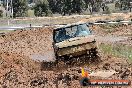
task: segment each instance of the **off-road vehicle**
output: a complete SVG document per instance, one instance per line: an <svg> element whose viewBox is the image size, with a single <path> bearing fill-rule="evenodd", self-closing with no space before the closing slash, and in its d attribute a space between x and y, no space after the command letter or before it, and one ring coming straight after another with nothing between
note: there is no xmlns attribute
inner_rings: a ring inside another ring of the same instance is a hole
<svg viewBox="0 0 132 88"><path fill-rule="evenodd" d="M93 58L97 56L97 49L96 51L97 47L96 46L95 35L92 34L92 31L91 31L86 23L75 23L77 24L64 25L66 26L59 27L54 29L53 32L53 45L56 58L57 59L62 59L62 58L66 60L68 59L72 59L74 57L79 57L85 55L91 58Z"/></svg>

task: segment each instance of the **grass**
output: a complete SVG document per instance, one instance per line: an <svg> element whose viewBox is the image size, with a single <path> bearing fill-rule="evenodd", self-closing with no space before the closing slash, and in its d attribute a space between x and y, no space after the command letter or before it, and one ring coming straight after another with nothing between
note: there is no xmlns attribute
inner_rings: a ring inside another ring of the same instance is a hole
<svg viewBox="0 0 132 88"><path fill-rule="evenodd" d="M132 63L132 46L128 46L119 44L118 45L114 44L115 45L105 44L101 44L99 47L103 53L107 55L111 55L116 57L120 57L123 58L121 57L126 58Z"/></svg>
<svg viewBox="0 0 132 88"><path fill-rule="evenodd" d="M115 7L114 3L107 4L108 8L109 7L111 13L114 9L115 11Z"/></svg>
<svg viewBox="0 0 132 88"><path fill-rule="evenodd" d="M28 10L28 17L35 17L34 12L34 10Z"/></svg>
<svg viewBox="0 0 132 88"><path fill-rule="evenodd" d="M7 33L13 31L11 30L0 30L0 33Z"/></svg>

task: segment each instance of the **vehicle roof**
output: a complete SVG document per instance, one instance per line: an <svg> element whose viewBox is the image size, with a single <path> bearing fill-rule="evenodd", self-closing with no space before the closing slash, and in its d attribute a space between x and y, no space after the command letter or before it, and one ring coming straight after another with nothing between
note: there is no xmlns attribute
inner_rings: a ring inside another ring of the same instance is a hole
<svg viewBox="0 0 132 88"><path fill-rule="evenodd" d="M83 24L87 24L86 23L78 22L76 23L75 23L64 25L56 25L55 30L59 30L60 28L64 28L74 26Z"/></svg>

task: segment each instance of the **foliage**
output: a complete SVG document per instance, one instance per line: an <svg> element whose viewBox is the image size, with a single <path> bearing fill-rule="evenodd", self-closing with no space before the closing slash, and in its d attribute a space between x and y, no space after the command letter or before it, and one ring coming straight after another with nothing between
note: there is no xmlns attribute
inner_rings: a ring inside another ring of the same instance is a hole
<svg viewBox="0 0 132 88"><path fill-rule="evenodd" d="M36 4L34 8L35 17L36 16L42 16L40 17L44 16L48 16L52 14L51 10L49 8L49 4L47 0L37 0Z"/></svg>
<svg viewBox="0 0 132 88"><path fill-rule="evenodd" d="M34 17L34 10L29 9L28 12L28 17Z"/></svg>
<svg viewBox="0 0 132 88"><path fill-rule="evenodd" d="M35 5L32 10L34 10L35 17L36 16L50 16L55 13L58 13L64 15L70 14L69 15L76 13L74 14L80 14L88 9L89 9L90 13L97 12L101 11L100 10L100 8L102 8L104 12L105 7L105 3L103 3L103 0L13 0L13 5L14 17L22 17L27 16L28 7L28 3L31 4L31 3L35 3ZM5 7L6 9L6 4L4 5Z"/></svg>
<svg viewBox="0 0 132 88"><path fill-rule="evenodd" d="M83 11L84 5L84 0L48 0L49 2L49 6L52 12L54 13L58 13L64 15L68 14L71 15L73 13L81 13L82 9Z"/></svg>
<svg viewBox="0 0 132 88"><path fill-rule="evenodd" d="M105 0L13 0L13 3L14 17L22 17L27 16L28 4L35 3L35 6L32 8L30 9L34 10L35 16L52 16L52 12L54 15L54 13L58 13L62 15L66 15L69 14L67 15L76 14L82 14L80 13L87 11L88 9L91 14L94 12L100 12L101 8L103 11L103 13L108 14L112 13L111 12L110 8L109 7L104 1ZM130 1L132 1L132 0L120 0L115 2L115 9L124 10L128 10L128 8L131 12L132 6L130 6ZM5 7L6 9L6 4L4 5Z"/></svg>
<svg viewBox="0 0 132 88"><path fill-rule="evenodd" d="M119 0L120 2L120 9L122 10L126 10L131 9L130 1L131 3L132 1L132 0Z"/></svg>
<svg viewBox="0 0 132 88"><path fill-rule="evenodd" d="M120 9L121 7L121 3L118 1L116 1L115 4L115 9Z"/></svg>
<svg viewBox="0 0 132 88"><path fill-rule="evenodd" d="M27 16L28 5L27 0L13 0L13 17L22 17Z"/></svg>
<svg viewBox="0 0 132 88"><path fill-rule="evenodd" d="M66 15L69 14L67 15L76 14L82 14L80 13L90 10L88 11L92 14L94 12L100 12L101 8L103 11L103 13L108 14L112 13L110 11L110 10L109 6L103 1L105 0L13 0L13 5L14 17L22 17L27 16L28 4L35 3L35 6L32 8L30 9L34 10L35 16L51 16L52 14L53 12L53 14L58 13L62 15ZM132 2L132 0L120 0L115 2L115 9L122 10L120 11L125 10L127 11L128 10L132 11L130 10L132 10L132 6L130 2ZM4 4L5 9L6 8L6 4Z"/></svg>
<svg viewBox="0 0 132 88"><path fill-rule="evenodd" d="M105 8L104 14L110 14L111 13L109 7L107 5Z"/></svg>
<svg viewBox="0 0 132 88"><path fill-rule="evenodd" d="M49 6L52 12L55 13L59 13L63 15L69 14L70 15L74 13L76 13L80 14L81 12L86 10L89 9L91 13L93 12L97 12L101 9L99 8L102 8L102 4L103 0L48 0L49 2ZM103 5L105 6L104 3Z"/></svg>

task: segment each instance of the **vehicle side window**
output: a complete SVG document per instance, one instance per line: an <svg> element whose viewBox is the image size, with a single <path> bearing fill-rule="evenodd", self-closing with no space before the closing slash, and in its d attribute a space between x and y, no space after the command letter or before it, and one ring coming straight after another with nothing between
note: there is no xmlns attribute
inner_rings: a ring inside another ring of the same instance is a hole
<svg viewBox="0 0 132 88"><path fill-rule="evenodd" d="M76 37L75 36L77 31L77 26L73 26L72 29L72 36Z"/></svg>
<svg viewBox="0 0 132 88"><path fill-rule="evenodd" d="M57 31L55 31L55 38L56 42L58 42L64 39L65 32L64 29L60 29Z"/></svg>
<svg viewBox="0 0 132 88"><path fill-rule="evenodd" d="M59 38L58 40L63 41L65 39L66 31L64 28L60 30L59 31L58 39Z"/></svg>
<svg viewBox="0 0 132 88"><path fill-rule="evenodd" d="M71 27L67 27L66 30L66 35L69 35L70 37L71 33Z"/></svg>
<svg viewBox="0 0 132 88"><path fill-rule="evenodd" d="M67 28L66 29L66 35L70 37L74 37L75 34L77 29L76 28L78 27L72 28L74 27L69 27Z"/></svg>

